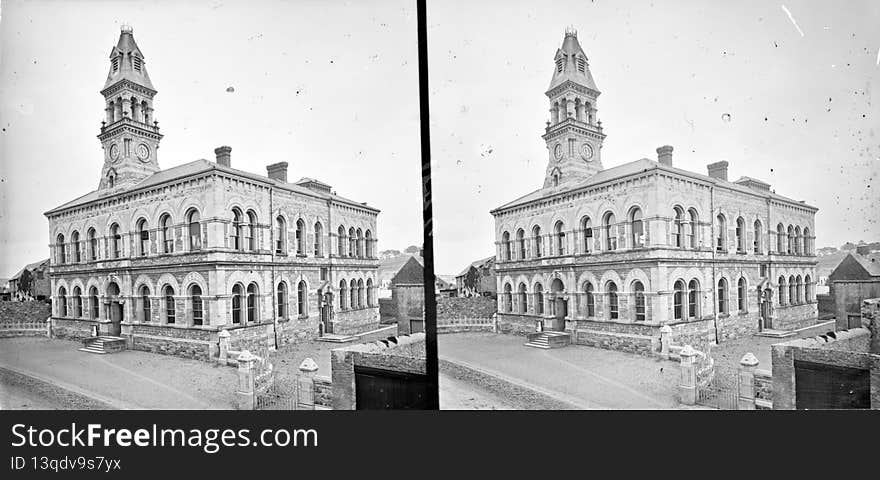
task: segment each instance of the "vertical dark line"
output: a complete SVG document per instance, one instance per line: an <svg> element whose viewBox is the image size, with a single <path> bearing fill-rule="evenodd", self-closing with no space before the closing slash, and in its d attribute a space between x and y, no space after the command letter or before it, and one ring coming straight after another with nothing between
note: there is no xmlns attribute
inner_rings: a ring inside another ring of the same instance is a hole
<svg viewBox="0 0 880 480"><path fill-rule="evenodd" d="M429 112L428 59L427 41L426 0L417 0L417 17L419 73L420 110L422 177L424 236L423 245L424 271L424 306L426 345L426 374L428 382L427 409L439 409L438 368L436 325L436 297L434 291L435 280L433 251L431 170Z"/></svg>

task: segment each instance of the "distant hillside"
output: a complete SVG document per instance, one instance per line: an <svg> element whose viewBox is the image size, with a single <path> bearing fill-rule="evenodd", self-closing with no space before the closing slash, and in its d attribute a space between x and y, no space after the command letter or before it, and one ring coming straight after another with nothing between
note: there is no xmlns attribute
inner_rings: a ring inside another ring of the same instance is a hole
<svg viewBox="0 0 880 480"><path fill-rule="evenodd" d="M847 251L840 251L821 256L816 257L818 262L817 269L817 274L819 278L826 277L831 273L849 252Z"/></svg>

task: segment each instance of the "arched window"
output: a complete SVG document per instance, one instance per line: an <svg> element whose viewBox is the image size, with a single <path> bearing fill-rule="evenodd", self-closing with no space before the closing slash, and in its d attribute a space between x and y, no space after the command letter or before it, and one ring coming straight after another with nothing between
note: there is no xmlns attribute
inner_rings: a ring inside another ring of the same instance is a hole
<svg viewBox="0 0 880 480"><path fill-rule="evenodd" d="M643 215L641 209L636 207L630 213L631 238L630 239L632 247L633 248L643 247L645 244L645 240L643 220Z"/></svg>
<svg viewBox="0 0 880 480"><path fill-rule="evenodd" d="M502 261L511 261L511 251L510 236L509 232L505 231L502 235Z"/></svg>
<svg viewBox="0 0 880 480"><path fill-rule="evenodd" d="M80 318L83 317L83 313L82 294L80 287L77 286L73 288L72 293L74 305L74 317Z"/></svg>
<svg viewBox="0 0 880 480"><path fill-rule="evenodd" d="M543 315L544 311L544 304L543 288L540 283L536 283L534 287L534 295L535 313L538 315Z"/></svg>
<svg viewBox="0 0 880 480"><path fill-rule="evenodd" d="M160 240L162 247L162 253L173 253L174 242L172 228L172 223L170 214L165 213L160 218L159 222Z"/></svg>
<svg viewBox="0 0 880 480"><path fill-rule="evenodd" d="M723 215L719 214L716 218L716 223L715 227L716 231L715 234L716 252L727 252L726 239L726 221Z"/></svg>
<svg viewBox="0 0 880 480"><path fill-rule="evenodd" d="M253 251L257 250L258 244L257 231L258 223L258 219L256 214L252 209L247 212L248 223L246 233L246 242L248 250ZM250 286L247 288L250 289Z"/></svg>
<svg viewBox="0 0 880 480"><path fill-rule="evenodd" d="M241 313L243 292L243 288L241 284L237 284L233 286L232 295L232 324L241 324Z"/></svg>
<svg viewBox="0 0 880 480"><path fill-rule="evenodd" d="M276 290L277 302L277 317L282 319L287 318L288 313L287 309L288 301L287 287L286 282L282 281L278 283Z"/></svg>
<svg viewBox="0 0 880 480"><path fill-rule="evenodd" d="M359 227L356 231L356 244L355 242L356 250L356 254L357 258L364 258L363 239L363 235L362 231Z"/></svg>
<svg viewBox="0 0 880 480"><path fill-rule="evenodd" d="M674 218L672 228L672 246L680 248L684 246L683 229L684 231L684 213L681 207L675 205L674 210Z"/></svg>
<svg viewBox="0 0 880 480"><path fill-rule="evenodd" d="M347 284L344 279L340 280L339 289L339 306L340 310L346 310L346 302L348 297L347 294Z"/></svg>
<svg viewBox="0 0 880 480"><path fill-rule="evenodd" d="M794 253L794 230L792 225L789 225L787 229L787 246L786 253L790 255Z"/></svg>
<svg viewBox="0 0 880 480"><path fill-rule="evenodd" d="M240 209L234 207L232 211L233 215L231 237L231 245L234 250L244 250L243 233L243 215Z"/></svg>
<svg viewBox="0 0 880 480"><path fill-rule="evenodd" d="M778 279L778 301L779 305L787 305L786 298L786 291L787 293L785 277L781 276Z"/></svg>
<svg viewBox="0 0 880 480"><path fill-rule="evenodd" d="M754 222L754 231L753 246L755 254L763 254L763 238L762 225L759 219Z"/></svg>
<svg viewBox="0 0 880 480"><path fill-rule="evenodd" d="M584 216L581 221L581 229L583 233L583 253L591 253L593 246L593 237L592 224L591 220L588 216Z"/></svg>
<svg viewBox="0 0 880 480"><path fill-rule="evenodd" d="M322 247L323 243L323 228L320 222L316 222L314 226L315 237L314 238L314 255L317 257L323 257L323 251Z"/></svg>
<svg viewBox="0 0 880 480"><path fill-rule="evenodd" d="M354 227L350 227L348 231L348 257L354 257L356 253L356 235Z"/></svg>
<svg viewBox="0 0 880 480"><path fill-rule="evenodd" d="M608 311L609 319L619 319L619 311L618 298L617 287L615 283L609 282L606 287L608 298L608 303L609 307Z"/></svg>
<svg viewBox="0 0 880 480"><path fill-rule="evenodd" d="M96 261L98 254L98 240L96 235L96 231L94 228L90 228L87 233L88 245L88 254L90 261Z"/></svg>
<svg viewBox="0 0 880 480"><path fill-rule="evenodd" d="M542 255L542 243L541 231L540 226L535 225L533 228L532 234L535 247L535 257L539 259Z"/></svg>
<svg viewBox="0 0 880 480"><path fill-rule="evenodd" d="M800 227L796 226L794 230L794 235L795 239L794 246L794 254L800 255L803 253L802 248L803 236L802 238Z"/></svg>
<svg viewBox="0 0 880 480"><path fill-rule="evenodd" d="M804 278L805 294L805 302L813 302L813 288L812 281L810 275L806 275Z"/></svg>
<svg viewBox="0 0 880 480"><path fill-rule="evenodd" d="M584 286L584 290L586 295L586 317L595 317L595 303L594 288L591 283L587 282Z"/></svg>
<svg viewBox="0 0 880 480"><path fill-rule="evenodd" d="M690 219L687 230L688 240L688 245L692 248L697 248L699 243L698 239L699 235L699 218L696 210L692 208L693 209L689 209L689 213Z"/></svg>
<svg viewBox="0 0 880 480"><path fill-rule="evenodd" d="M679 280L674 283L673 304L673 318L676 320L681 320L683 317L683 300L685 293L685 286L683 280Z"/></svg>
<svg viewBox="0 0 880 480"><path fill-rule="evenodd" d="M696 279L692 279L688 285L688 318L698 318L700 314L699 309L700 305L698 301L699 295L699 284Z"/></svg>
<svg viewBox="0 0 880 480"><path fill-rule="evenodd" d="M165 307L165 319L166 323L171 324L175 324L176 315L174 295L174 290L170 285L166 285L163 290L164 303Z"/></svg>
<svg viewBox="0 0 880 480"><path fill-rule="evenodd" d="M606 249L610 251L616 250L617 246L617 228L615 216L612 212L607 212L604 217L603 226L605 230L605 241Z"/></svg>
<svg viewBox="0 0 880 480"><path fill-rule="evenodd" d="M148 286L142 285L139 291L139 309L138 307L139 321L142 322L150 322L152 318L151 315L151 308L150 291Z"/></svg>
<svg viewBox="0 0 880 480"><path fill-rule="evenodd" d="M362 279L359 279L357 283L358 299L358 307L364 309L365 305L364 284Z"/></svg>
<svg viewBox="0 0 880 480"><path fill-rule="evenodd" d="M793 275L788 278L788 303L791 305L797 305L797 286L795 277Z"/></svg>
<svg viewBox="0 0 880 480"><path fill-rule="evenodd" d="M810 228L805 227L803 231L803 253L806 255L812 255L812 239L810 236Z"/></svg>
<svg viewBox="0 0 880 480"><path fill-rule="evenodd" d="M517 244L517 248L520 260L524 260L526 257L526 243L524 231L523 229L519 229L516 234Z"/></svg>
<svg viewBox="0 0 880 480"><path fill-rule="evenodd" d="M717 290L718 304L718 312L722 314L728 313L728 286L727 282L725 278L721 278L718 282Z"/></svg>
<svg viewBox="0 0 880 480"><path fill-rule="evenodd" d="M746 252L746 242L745 237L746 231L745 222L742 217L738 217L736 221L736 244L737 252L742 253Z"/></svg>
<svg viewBox="0 0 880 480"><path fill-rule="evenodd" d="M786 238L785 229L781 222L777 227L777 249L776 253L781 254L785 253Z"/></svg>
<svg viewBox="0 0 880 480"><path fill-rule="evenodd" d="M374 291L373 283L372 279L367 279L366 285L367 305L369 307L374 307L375 305Z"/></svg>
<svg viewBox="0 0 880 480"><path fill-rule="evenodd" d="M635 321L646 321L646 305L644 287L640 281L635 281L633 284L633 288L635 304Z"/></svg>
<svg viewBox="0 0 880 480"><path fill-rule="evenodd" d="M337 236L337 248L338 252L337 253L339 257L345 256L345 227L340 225L338 229Z"/></svg>
<svg viewBox="0 0 880 480"><path fill-rule="evenodd" d="M745 277L741 277L738 282L738 287L737 291L738 299L738 310L741 312L747 312L747 288L746 281Z"/></svg>
<svg viewBox="0 0 880 480"><path fill-rule="evenodd" d="M190 251L200 250L202 245L200 219L200 213L195 209L191 209L186 216L188 228L189 246Z"/></svg>
<svg viewBox="0 0 880 480"><path fill-rule="evenodd" d="M305 255L305 251L306 233L305 223L302 219L298 219L296 223L296 239L295 237L296 245L296 251L297 255Z"/></svg>
<svg viewBox="0 0 880 480"><path fill-rule="evenodd" d="M796 292L797 296L796 296L798 304L804 304L804 290L803 279L799 274L796 278Z"/></svg>
<svg viewBox="0 0 880 480"><path fill-rule="evenodd" d="M256 283L250 283L247 288L247 322L250 324L255 323L259 321L258 314L257 303L258 287Z"/></svg>
<svg viewBox="0 0 880 480"><path fill-rule="evenodd" d="M565 238L564 225L562 221L558 221L555 225L554 230L554 234L556 241L556 255L565 255Z"/></svg>
<svg viewBox="0 0 880 480"><path fill-rule="evenodd" d="M357 309L361 307L358 303L358 296L357 283L355 279L352 279L349 284L350 303L349 304L351 309Z"/></svg>
<svg viewBox="0 0 880 480"><path fill-rule="evenodd" d="M510 283L505 283L503 290L502 303L502 311L508 313L512 311L512 288Z"/></svg>
<svg viewBox="0 0 880 480"><path fill-rule="evenodd" d="M298 311L299 317L302 318L308 317L308 306L307 295L308 293L307 286L305 281L300 281L297 289Z"/></svg>
<svg viewBox="0 0 880 480"><path fill-rule="evenodd" d="M56 239L57 253L57 264L66 264L66 258L65 239L63 234L59 234Z"/></svg>
<svg viewBox="0 0 880 480"><path fill-rule="evenodd" d="M119 258L121 254L121 237L120 230L118 224L113 223L110 228L111 252L113 258Z"/></svg>
<svg viewBox="0 0 880 480"><path fill-rule="evenodd" d="M74 263L80 263L82 259L81 256L81 250L78 231L74 231L71 235L71 242L73 247L74 257Z"/></svg>
<svg viewBox="0 0 880 480"><path fill-rule="evenodd" d="M527 313L527 288L524 283L520 283L518 290L518 313L523 314Z"/></svg>
<svg viewBox="0 0 880 480"><path fill-rule="evenodd" d="M203 304L201 296L202 295L202 291L199 285L193 284L190 288L190 297L192 316L192 325L203 325L204 319Z"/></svg>
<svg viewBox="0 0 880 480"><path fill-rule="evenodd" d="M139 241L139 255L146 256L149 252L149 245L150 241L149 236L149 232L147 220L142 218L137 221L137 229Z"/></svg>
<svg viewBox="0 0 880 480"><path fill-rule="evenodd" d="M64 287L60 287L58 291L57 305L57 309L61 317L66 317L68 314L66 293L66 289Z"/></svg>
<svg viewBox="0 0 880 480"><path fill-rule="evenodd" d="M372 234L370 230L366 230L364 239L365 243L365 254L366 258L374 258Z"/></svg>

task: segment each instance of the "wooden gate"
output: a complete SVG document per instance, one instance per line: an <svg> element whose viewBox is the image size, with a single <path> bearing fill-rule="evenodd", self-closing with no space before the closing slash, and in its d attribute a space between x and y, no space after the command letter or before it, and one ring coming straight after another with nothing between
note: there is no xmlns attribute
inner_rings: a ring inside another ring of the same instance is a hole
<svg viewBox="0 0 880 480"><path fill-rule="evenodd" d="M355 379L356 409L360 410L379 409L428 409L428 378L424 375L355 366Z"/></svg>
<svg viewBox="0 0 880 480"><path fill-rule="evenodd" d="M870 378L868 370L794 360L795 373L796 409L855 409L870 408Z"/></svg>

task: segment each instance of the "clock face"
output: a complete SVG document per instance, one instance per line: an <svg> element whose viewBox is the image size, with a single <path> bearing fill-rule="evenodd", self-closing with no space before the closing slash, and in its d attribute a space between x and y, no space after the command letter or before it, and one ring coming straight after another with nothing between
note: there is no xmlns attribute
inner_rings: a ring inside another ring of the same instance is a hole
<svg viewBox="0 0 880 480"><path fill-rule="evenodd" d="M561 159L563 155L563 152L562 145L557 143L554 148L554 155L556 159Z"/></svg>
<svg viewBox="0 0 880 480"><path fill-rule="evenodd" d="M119 149L117 145L113 143L110 147L109 154L111 160L116 161L119 157Z"/></svg>
<svg viewBox="0 0 880 480"><path fill-rule="evenodd" d="M149 157L150 152L149 147L145 144L140 144L137 149L136 153L138 157L141 161L146 161Z"/></svg>
<svg viewBox="0 0 880 480"><path fill-rule="evenodd" d="M583 159L587 161L591 161L593 157L593 150L592 146L588 143L584 143L581 147L580 154Z"/></svg>

